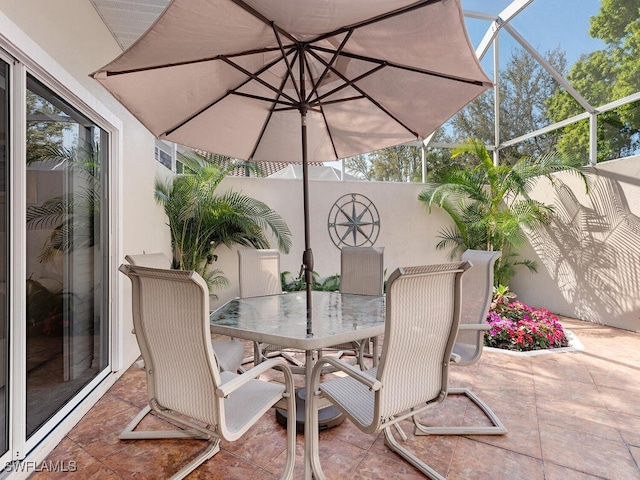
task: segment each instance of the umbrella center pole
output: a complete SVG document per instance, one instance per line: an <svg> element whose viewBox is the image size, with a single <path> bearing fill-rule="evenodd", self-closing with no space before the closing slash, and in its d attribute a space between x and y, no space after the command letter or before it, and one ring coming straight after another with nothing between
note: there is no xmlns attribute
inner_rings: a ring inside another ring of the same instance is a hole
<svg viewBox="0 0 640 480"><path fill-rule="evenodd" d="M308 108L308 104L302 103L299 106L301 118L302 159L303 177L303 198L304 220L305 242L305 249L302 260L302 267L305 273L306 292L307 302L307 335L312 337L312 306L311 291L313 276L314 262L310 242L309 198L308 165L307 138L307 133L306 116Z"/></svg>

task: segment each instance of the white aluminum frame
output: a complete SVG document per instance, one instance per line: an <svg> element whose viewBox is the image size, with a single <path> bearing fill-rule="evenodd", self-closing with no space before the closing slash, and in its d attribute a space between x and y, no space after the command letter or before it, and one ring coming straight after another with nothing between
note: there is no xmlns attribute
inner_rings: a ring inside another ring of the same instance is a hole
<svg viewBox="0 0 640 480"><path fill-rule="evenodd" d="M640 92L619 99L601 106L594 107L550 64L544 58L509 22L536 0L514 0L503 11L496 15L467 10L463 12L465 17L490 21L490 26L476 49L476 55L480 61L488 51L492 44L494 45L494 73L495 95L494 99L495 121L494 129L495 133L494 145L487 146L488 150L493 151L494 163L497 164L500 150L538 136L586 119L590 122L589 154L588 165L595 165L597 161L597 115L627 104L640 100ZM499 126L499 98L497 89L498 85L499 63L499 45L498 33L502 29L509 33L560 85L564 89L584 108L585 112L518 137L502 141ZM440 142L431 142L432 136L422 142L425 147L444 148L452 148L456 145L447 144Z"/></svg>

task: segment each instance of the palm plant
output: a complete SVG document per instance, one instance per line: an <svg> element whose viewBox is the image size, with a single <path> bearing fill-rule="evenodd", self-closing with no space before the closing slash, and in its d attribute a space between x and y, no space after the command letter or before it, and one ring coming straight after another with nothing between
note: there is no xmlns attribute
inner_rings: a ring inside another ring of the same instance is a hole
<svg viewBox="0 0 640 480"><path fill-rule="evenodd" d="M287 253L291 246L291 234L285 221L274 211L262 202L237 192L230 191L220 194L216 194L216 189L227 174L241 165L250 168L242 162L234 162L217 165L211 162L213 158L211 154L186 153L181 160L185 166L186 173L168 181L155 180L155 199L163 207L168 217L172 244L174 268L197 271L207 282L210 288L225 286L228 282L219 269L207 269L215 259L214 251L223 244L229 247L236 244L258 248L270 248L265 232L270 231L276 239L280 251Z"/></svg>
<svg viewBox="0 0 640 480"><path fill-rule="evenodd" d="M429 213L435 204L447 212L453 221L453 226L440 230L437 249L451 248L451 259L468 249L501 250L502 256L496 263L494 279L496 285L507 285L514 274L516 266L524 266L531 271L536 271L536 263L526 259L518 259L517 249L527 241L523 228L532 228L541 224L548 224L554 211L553 206L531 199L528 195L539 178L544 177L553 182L559 181L552 174L562 171L568 171L577 175L582 179L588 192L589 185L587 171L577 159L565 158L557 154L548 154L536 158L523 157L511 165L494 165L492 157L481 140L469 140L452 151L453 158L463 155L476 156L477 166L464 169L454 168L441 171L437 178L419 194L419 200L427 205Z"/></svg>

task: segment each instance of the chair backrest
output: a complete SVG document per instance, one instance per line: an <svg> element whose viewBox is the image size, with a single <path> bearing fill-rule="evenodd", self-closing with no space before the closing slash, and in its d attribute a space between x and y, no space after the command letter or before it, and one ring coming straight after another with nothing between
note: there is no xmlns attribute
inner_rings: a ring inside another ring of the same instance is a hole
<svg viewBox="0 0 640 480"><path fill-rule="evenodd" d="M347 293L367 295L382 295L384 279L383 255L384 247L352 247L344 246L341 251L340 292Z"/></svg>
<svg viewBox="0 0 640 480"><path fill-rule="evenodd" d="M448 365L458 328L460 316L460 282L462 275L470 266L468 261L444 264L399 268L390 276L387 286L384 344L377 375L383 386L376 394L376 418L388 418L415 406L444 399L448 386Z"/></svg>
<svg viewBox="0 0 640 480"><path fill-rule="evenodd" d="M150 253L148 254L126 255L124 259L132 265L144 266L145 267L163 269L171 269L171 260L163 253Z"/></svg>
<svg viewBox="0 0 640 480"><path fill-rule="evenodd" d="M495 251L467 250L462 254L462 260L470 262L472 266L462 279L461 304L462 311L460 324L485 324L493 294L494 263L501 256L501 252ZM484 340L484 330L467 330L463 328L459 331L454 348L454 353L461 356L456 365L469 365L476 362L481 356Z"/></svg>
<svg viewBox="0 0 640 480"><path fill-rule="evenodd" d="M220 382L217 362L211 345L209 319L209 292L205 281L195 271L165 270L122 264L119 270L130 278L132 285L132 300L134 328L147 373L147 391L150 403L155 401L161 406L183 414L208 424L217 424L219 406L215 391Z"/></svg>
<svg viewBox="0 0 640 480"><path fill-rule="evenodd" d="M239 265L239 277L240 297L244 298L251 297L278 294L282 293L280 277L280 255L277 249L238 249Z"/></svg>

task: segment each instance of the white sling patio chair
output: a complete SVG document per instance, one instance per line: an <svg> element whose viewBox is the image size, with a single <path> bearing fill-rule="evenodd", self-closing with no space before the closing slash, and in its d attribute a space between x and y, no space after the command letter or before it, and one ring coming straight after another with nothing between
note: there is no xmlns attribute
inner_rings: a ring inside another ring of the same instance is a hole
<svg viewBox="0 0 640 480"><path fill-rule="evenodd" d="M384 264L383 257L384 247L359 247L343 246L341 252L340 292L349 294L370 295L374 296L383 294L384 288ZM367 368L364 361L365 354L372 356L374 368L378 363L378 337L357 342L339 345L333 348L353 351L358 358L357 363L363 370ZM373 350L369 349L369 344L373 344Z"/></svg>
<svg viewBox="0 0 640 480"><path fill-rule="evenodd" d="M218 363L221 370L235 372L240 369L244 355L244 349L243 344L235 340L212 340L212 346L216 355ZM163 253L147 253L149 254L126 255L125 258L131 265L136 265L150 268L165 269L170 269L171 265L171 260Z"/></svg>
<svg viewBox="0 0 640 480"><path fill-rule="evenodd" d="M383 295L383 280L384 270L383 261L384 247L354 247L344 246L341 250L341 260L340 289L341 293L368 295Z"/></svg>
<svg viewBox="0 0 640 480"><path fill-rule="evenodd" d="M268 295L282 294L282 290L280 278L280 255L277 249L240 249L237 251L239 262L239 278L240 298L244 298ZM255 365L270 357L281 356L288 360L292 366L294 373L304 373L304 362L297 359L285 351L285 347L266 343L254 342L254 356L253 361ZM243 364L252 360L244 359Z"/></svg>
<svg viewBox="0 0 640 480"><path fill-rule="evenodd" d="M195 271L153 269L134 265L120 265L120 271L129 277L132 283L132 297L133 319L137 339L145 364L149 405L130 424L131 431L151 409L156 416L186 429L173 431L174 436L168 437L165 431L147 432L147 438L197 438L209 441L207 447L195 458L171 477L172 480L183 478L220 450L220 440L236 441L273 406L284 400L289 411L295 412L293 376L284 359L270 359L240 375L226 371L220 372L210 340L209 311L209 292L206 283ZM294 414L287 423L287 456L283 479L292 479L295 460L296 423ZM256 378L271 369L283 371L285 384L262 381Z"/></svg>
<svg viewBox="0 0 640 480"><path fill-rule="evenodd" d="M384 343L378 367L362 371L335 357L321 357L313 368L312 379L311 411L315 413L320 393L325 396L365 433L384 431L386 444L430 478L443 479L441 475L396 441L389 427L394 426L402 437L406 438L398 423L442 402L447 395L448 367L460 320L460 279L469 266L468 262L411 267L396 270L389 279L387 286ZM317 415L312 415L310 429L314 434L308 453L318 477L322 478L318 452ZM320 375L326 363L345 373L344 377L320 383Z"/></svg>
<svg viewBox="0 0 640 480"><path fill-rule="evenodd" d="M153 253L145 253L133 255L125 255L125 260L131 264L150 268L165 269L171 269L171 260L164 253L158 252Z"/></svg>
<svg viewBox="0 0 640 480"><path fill-rule="evenodd" d="M484 342L484 334L490 327L486 322L493 294L494 263L502 254L498 251L467 250L462 254L462 259L470 262L472 266L462 279L461 321L452 357L452 365L463 366L471 365L478 361L482 354ZM448 395L464 395L478 407L491 422L491 426L427 426L422 424L414 417L415 435L499 435L506 434L507 430L497 416L488 405L467 388L451 387L448 391Z"/></svg>

